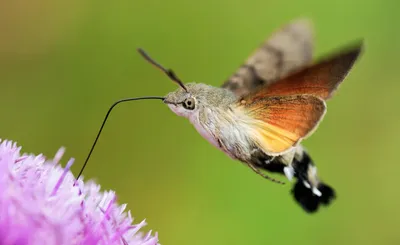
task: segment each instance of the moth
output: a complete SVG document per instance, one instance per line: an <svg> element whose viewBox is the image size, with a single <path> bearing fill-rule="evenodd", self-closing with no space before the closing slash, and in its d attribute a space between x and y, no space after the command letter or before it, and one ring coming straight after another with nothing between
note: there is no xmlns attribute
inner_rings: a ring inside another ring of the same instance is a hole
<svg viewBox="0 0 400 245"><path fill-rule="evenodd" d="M172 70L163 67L147 55L143 50L139 49L140 54L153 65L160 69L180 86L177 90L168 94L164 97L146 97L145 99L160 99L176 114L189 120L201 136L232 159L240 161L260 176L278 183L283 183L270 177L267 172L285 175L289 181L297 179L291 191L295 201L307 212L312 213L317 211L321 205L325 206L331 203L336 195L334 189L320 180L317 174L317 169L310 156L300 143L314 132L326 113L326 101L331 98L334 92L345 78L362 51L363 43L361 41L348 45L318 61L313 63L313 32L309 20L295 20L277 31L257 48L237 71L224 82L220 88L201 83L183 83ZM119 101L110 108L106 118L111 110ZM104 125L104 121L99 133Z"/></svg>

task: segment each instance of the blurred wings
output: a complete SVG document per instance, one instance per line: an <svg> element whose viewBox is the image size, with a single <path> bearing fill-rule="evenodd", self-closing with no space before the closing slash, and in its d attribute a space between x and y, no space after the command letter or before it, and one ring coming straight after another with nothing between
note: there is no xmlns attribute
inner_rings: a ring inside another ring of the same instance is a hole
<svg viewBox="0 0 400 245"><path fill-rule="evenodd" d="M362 42L358 42L346 47L341 48L340 51L306 68L267 86L261 87L246 98L245 100L255 101L270 96L283 96L303 94L307 94L316 96L325 100L329 99L340 84L345 78L362 51Z"/></svg>
<svg viewBox="0 0 400 245"><path fill-rule="evenodd" d="M254 91L240 98L235 106L250 117L251 131L251 136L258 146L266 153L272 155L279 155L290 149L294 146L302 139L311 134L323 117L326 109L325 100L329 99L340 84L349 72L362 50L362 41L342 49L341 51L313 65L310 65L302 70L277 81L271 84L266 84L258 88Z"/></svg>
<svg viewBox="0 0 400 245"><path fill-rule="evenodd" d="M313 53L313 35L310 23L306 20L296 20L274 33L270 39L266 40L222 86L234 92L240 98L235 107L246 116L244 122L248 127L250 136L258 146L266 153L270 155L280 155L294 146L302 139L310 135L324 116L326 109L325 100L329 99L348 73L361 52L363 42L359 42L345 48L321 61L311 65Z"/></svg>
<svg viewBox="0 0 400 245"><path fill-rule="evenodd" d="M246 123L250 124L250 136L261 150L270 155L279 155L290 149L298 142L309 134L315 129L325 113L326 109L325 103L322 99L309 95L293 95L295 96L274 97L270 97L255 101L249 102L242 101L237 108L251 119Z"/></svg>
<svg viewBox="0 0 400 245"><path fill-rule="evenodd" d="M277 80L304 67L312 62L313 52L313 36L311 24L309 21L301 19L288 24L276 32L260 46L232 76L221 86L234 92L237 96L241 97L246 95L263 85L267 85L271 84Z"/></svg>

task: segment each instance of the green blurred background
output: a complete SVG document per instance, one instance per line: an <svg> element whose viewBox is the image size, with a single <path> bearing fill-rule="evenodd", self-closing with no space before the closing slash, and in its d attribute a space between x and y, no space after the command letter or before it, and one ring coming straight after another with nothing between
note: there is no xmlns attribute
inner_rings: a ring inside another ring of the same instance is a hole
<svg viewBox="0 0 400 245"><path fill-rule="evenodd" d="M73 172L77 173L88 151L108 107L117 99L134 96L163 95L178 87L142 59L136 52L136 47L143 47L163 64L174 69L183 80L203 82L218 86L235 70L255 47L276 28L298 17L309 17L314 21L316 32L316 55L320 56L359 38L365 38L366 51L333 100L328 102L329 112L317 132L305 142L319 168L321 177L336 188L339 197L332 206L314 215L307 215L293 201L289 193L290 185L280 186L262 179L238 162L234 162L201 138L188 121L173 114L161 102L149 101L122 105L115 110L100 140L85 174L85 178L94 178L106 189L116 189L121 203L127 203L137 221L146 218L150 228L159 232L162 244L328 244L399 244L400 199L397 179L400 168L398 157L400 113L398 98L400 83L397 78L400 36L398 11L399 3L393 0L277 1L237 0L170 1L132 0L111 1L91 0L0 1L0 59L1 103L0 137L19 141L25 151L53 155L60 146L67 147L67 157L77 157Z"/></svg>

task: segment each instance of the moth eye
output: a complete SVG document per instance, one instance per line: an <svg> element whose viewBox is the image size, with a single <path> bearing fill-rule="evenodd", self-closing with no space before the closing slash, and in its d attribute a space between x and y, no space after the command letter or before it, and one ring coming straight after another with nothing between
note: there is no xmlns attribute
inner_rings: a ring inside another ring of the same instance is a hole
<svg viewBox="0 0 400 245"><path fill-rule="evenodd" d="M193 98L189 98L187 99L183 102L183 106L185 109L192 110L195 108L195 102Z"/></svg>

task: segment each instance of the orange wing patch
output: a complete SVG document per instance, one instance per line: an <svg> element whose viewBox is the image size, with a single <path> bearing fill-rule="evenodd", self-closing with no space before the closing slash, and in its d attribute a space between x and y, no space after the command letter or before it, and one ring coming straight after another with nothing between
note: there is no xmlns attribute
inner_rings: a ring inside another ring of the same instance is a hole
<svg viewBox="0 0 400 245"><path fill-rule="evenodd" d="M285 96L303 94L313 95L321 98L325 100L330 98L333 93L344 79L352 67L362 50L362 43L359 43L349 48L349 47L343 51L294 74L289 76L259 90L244 99L254 101L270 96Z"/></svg>
<svg viewBox="0 0 400 245"><path fill-rule="evenodd" d="M280 155L293 147L302 139L311 134L323 117L326 110L325 102L318 97L307 95L298 95L294 96L274 97L266 98L255 102L247 103L243 101L237 105L241 110L251 118L250 122L252 130L250 134L254 141L266 154L273 155Z"/></svg>

